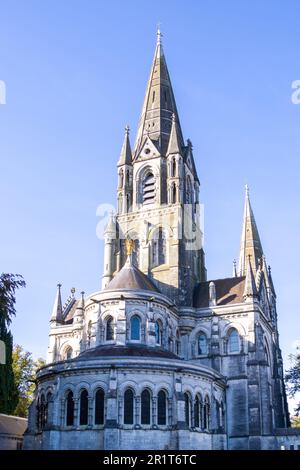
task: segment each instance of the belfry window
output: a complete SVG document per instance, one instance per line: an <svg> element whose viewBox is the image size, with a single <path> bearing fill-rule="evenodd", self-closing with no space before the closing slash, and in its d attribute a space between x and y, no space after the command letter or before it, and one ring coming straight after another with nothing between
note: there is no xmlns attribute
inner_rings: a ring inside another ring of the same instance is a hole
<svg viewBox="0 0 300 470"><path fill-rule="evenodd" d="M149 172L145 178L143 182L143 186L142 190L143 196L143 204L151 204L155 202L155 179L153 173Z"/></svg>
<svg viewBox="0 0 300 470"><path fill-rule="evenodd" d="M129 424L129 425L133 424L134 420L133 418L134 416L134 395L132 390L128 388L125 392L124 397L124 424Z"/></svg>
<svg viewBox="0 0 300 470"><path fill-rule="evenodd" d="M166 394L164 390L160 390L158 394L157 401L157 424L160 425L166 425L167 423L167 399Z"/></svg>
<svg viewBox="0 0 300 470"><path fill-rule="evenodd" d="M95 414L94 421L95 425L100 425L104 424L104 392L102 389L98 389L95 395Z"/></svg>
<svg viewBox="0 0 300 470"><path fill-rule="evenodd" d="M131 318L130 323L130 339L132 340L139 341L140 339L140 318L136 315L135 315Z"/></svg>
<svg viewBox="0 0 300 470"><path fill-rule="evenodd" d="M80 425L87 425L88 423L88 394L87 390L83 389L80 395Z"/></svg>
<svg viewBox="0 0 300 470"><path fill-rule="evenodd" d="M142 391L141 398L141 424L149 425L151 421L151 398L149 390L146 389Z"/></svg>
<svg viewBox="0 0 300 470"><path fill-rule="evenodd" d="M113 319L111 316L107 319L106 324L106 341L112 341L114 338L114 330L113 323Z"/></svg>
<svg viewBox="0 0 300 470"><path fill-rule="evenodd" d="M205 334L201 333L200 333L198 337L198 353L199 355L203 355L207 354L207 338Z"/></svg>
<svg viewBox="0 0 300 470"><path fill-rule="evenodd" d="M229 334L228 339L228 352L231 353L239 352L239 337L238 333L236 329L232 329Z"/></svg>

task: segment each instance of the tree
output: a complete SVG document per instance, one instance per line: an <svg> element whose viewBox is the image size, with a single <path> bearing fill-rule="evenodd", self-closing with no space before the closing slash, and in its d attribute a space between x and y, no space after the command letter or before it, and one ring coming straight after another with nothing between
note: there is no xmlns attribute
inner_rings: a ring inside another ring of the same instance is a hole
<svg viewBox="0 0 300 470"><path fill-rule="evenodd" d="M12 367L12 358L13 340L12 335L9 329L9 325L11 324L12 318L16 314L15 305L16 300L15 297L16 290L21 287L25 287L25 282L21 276L12 274L2 273L0 276L0 339L4 342L6 350L6 364L0 364L0 413L4 413L11 414L14 410L18 401L18 393L14 378Z"/></svg>
<svg viewBox="0 0 300 470"><path fill-rule="evenodd" d="M300 417L297 417L295 416L291 418L291 426L294 427L300 427Z"/></svg>
<svg viewBox="0 0 300 470"><path fill-rule="evenodd" d="M45 365L45 361L40 358L35 362L32 356L32 353L25 351L20 345L15 345L13 352L13 369L15 382L18 392L18 402L13 413L15 416L27 417L28 413L28 408L34 397L36 374L37 369Z"/></svg>
<svg viewBox="0 0 300 470"><path fill-rule="evenodd" d="M297 353L289 356L292 363L292 367L288 370L285 376L285 379L288 386L288 390L289 396L294 397L299 391L300 393L300 348L297 348ZM299 402L296 408L295 411L296 416L300 416L300 403Z"/></svg>

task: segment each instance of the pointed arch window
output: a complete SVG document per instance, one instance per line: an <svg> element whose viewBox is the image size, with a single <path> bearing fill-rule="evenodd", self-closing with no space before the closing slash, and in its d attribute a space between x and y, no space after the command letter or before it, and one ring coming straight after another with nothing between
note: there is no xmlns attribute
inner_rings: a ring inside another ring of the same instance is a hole
<svg viewBox="0 0 300 470"><path fill-rule="evenodd" d="M160 390L158 394L157 401L157 424L160 425L166 425L167 423L167 398L166 393L164 390Z"/></svg>
<svg viewBox="0 0 300 470"><path fill-rule="evenodd" d="M95 412L94 421L95 425L100 425L104 424L104 399L105 397L104 392L101 388L96 391L95 398Z"/></svg>
<svg viewBox="0 0 300 470"><path fill-rule="evenodd" d="M135 341L139 341L140 340L141 332L140 334L141 323L140 318L136 315L135 315L131 318L130 323L130 339Z"/></svg>
<svg viewBox="0 0 300 470"><path fill-rule="evenodd" d="M67 360L71 359L73 354L73 350L72 347L68 346L70 347L67 347L65 354L65 360Z"/></svg>
<svg viewBox="0 0 300 470"><path fill-rule="evenodd" d="M82 425L87 425L88 423L88 393L85 389L81 391L80 398L80 417L79 424Z"/></svg>
<svg viewBox="0 0 300 470"><path fill-rule="evenodd" d="M198 395L197 395L195 399L194 408L194 426L197 428L199 428L201 424L201 401Z"/></svg>
<svg viewBox="0 0 300 470"><path fill-rule="evenodd" d="M110 316L109 316L106 322L106 341L110 341L114 340L114 333L113 318Z"/></svg>
<svg viewBox="0 0 300 470"><path fill-rule="evenodd" d="M200 333L198 337L198 355L206 355L208 351L207 342L207 338L205 334L204 333Z"/></svg>
<svg viewBox="0 0 300 470"><path fill-rule="evenodd" d="M124 177L124 173L122 168L119 173L119 188L122 188L123 187Z"/></svg>
<svg viewBox="0 0 300 470"><path fill-rule="evenodd" d="M154 176L152 172L149 172L146 176L143 181L142 196L143 194L143 204L151 204L155 202L155 180Z"/></svg>
<svg viewBox="0 0 300 470"><path fill-rule="evenodd" d="M66 426L73 426L74 422L74 404L73 393L72 391L68 391L66 397Z"/></svg>
<svg viewBox="0 0 300 470"><path fill-rule="evenodd" d="M134 421L134 395L132 390L131 389L127 389L124 394L124 424L132 425Z"/></svg>
<svg viewBox="0 0 300 470"><path fill-rule="evenodd" d="M174 177L176 176L176 170L177 164L176 166L176 161L175 157L172 158L171 167L171 176Z"/></svg>
<svg viewBox="0 0 300 470"><path fill-rule="evenodd" d="M151 397L150 393L148 389L144 389L141 395L141 424L147 425L151 424Z"/></svg>
<svg viewBox="0 0 300 470"><path fill-rule="evenodd" d="M159 227L154 234L152 239L151 242L150 249L151 247L151 264L152 268L166 263L166 234L164 230L160 227Z"/></svg>
<svg viewBox="0 0 300 470"><path fill-rule="evenodd" d="M172 183L171 190L171 203L174 204L177 202L177 191L176 184L174 183Z"/></svg>
<svg viewBox="0 0 300 470"><path fill-rule="evenodd" d="M156 321L155 326L155 332L156 344L158 345L162 345L162 326L160 321Z"/></svg>
<svg viewBox="0 0 300 470"><path fill-rule="evenodd" d="M234 353L239 352L240 347L239 340L239 335L236 329L231 329L231 330L228 337L228 352L230 353Z"/></svg>
<svg viewBox="0 0 300 470"><path fill-rule="evenodd" d="M191 427L190 426L191 420L190 422L191 408L190 397L188 393L186 393L184 394L185 410L185 423L187 427Z"/></svg>
<svg viewBox="0 0 300 470"><path fill-rule="evenodd" d="M204 405L204 412L203 427L206 431L207 430L209 429L210 419L210 404L209 399L210 398L206 397Z"/></svg>

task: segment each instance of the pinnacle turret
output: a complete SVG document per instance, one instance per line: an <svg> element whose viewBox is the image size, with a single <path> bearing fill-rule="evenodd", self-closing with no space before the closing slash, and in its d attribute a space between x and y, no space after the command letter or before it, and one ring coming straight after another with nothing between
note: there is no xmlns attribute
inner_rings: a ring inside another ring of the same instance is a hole
<svg viewBox="0 0 300 470"><path fill-rule="evenodd" d="M57 290L53 308L52 312L51 319L50 321L61 322L63 321L63 313L61 295L61 284L57 284Z"/></svg>
<svg viewBox="0 0 300 470"><path fill-rule="evenodd" d="M243 295L245 300L249 298L256 298L258 297L258 293L254 276L251 263L251 257L249 254L248 258L246 275L244 293Z"/></svg>
<svg viewBox="0 0 300 470"><path fill-rule="evenodd" d="M176 154L180 154L182 149L181 150L180 137L178 130L175 113L173 113L172 118L172 124L169 142L167 151L167 155Z"/></svg>
<svg viewBox="0 0 300 470"><path fill-rule="evenodd" d="M244 212L243 225L241 241L239 261L239 268L238 270L239 276L245 276L247 269L247 261L249 256L251 256L252 269L256 272L259 266L259 263L263 256L263 252L261 243L253 212L250 202L249 193L249 189L247 185L246 187L245 203Z"/></svg>
<svg viewBox="0 0 300 470"><path fill-rule="evenodd" d="M132 155L129 137L129 127L128 124L125 128L125 134L123 143L120 156L118 163L118 166L125 165L131 165L132 163Z"/></svg>

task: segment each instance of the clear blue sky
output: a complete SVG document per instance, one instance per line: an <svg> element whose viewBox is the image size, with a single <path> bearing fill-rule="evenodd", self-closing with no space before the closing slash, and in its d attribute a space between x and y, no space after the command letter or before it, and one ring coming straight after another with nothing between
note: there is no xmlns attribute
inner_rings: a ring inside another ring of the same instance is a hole
<svg viewBox="0 0 300 470"><path fill-rule="evenodd" d="M300 107L291 103L291 83L300 77L299 57L300 33L299 27L300 5L298 1L156 1L82 1L68 0L20 1L1 1L0 34L0 77L7 85L7 104L0 106L1 217L0 248L0 271L23 274L28 287L17 294L17 316L12 326L15 341L38 356L45 356L50 315L58 280L62 282L64 297L72 286L90 293L99 289L102 270L103 242L96 238L96 207L102 203L115 203L116 165L123 139L124 127L129 122L133 141L154 50L157 22L161 23L164 47L178 106L185 138L191 138L201 184L201 200L205 206L205 247L209 279L231 275L232 259L238 255L241 230L245 182L249 184L252 203L267 259L271 266L278 297L280 337L285 360L300 336L298 288L300 222L299 175Z"/></svg>

